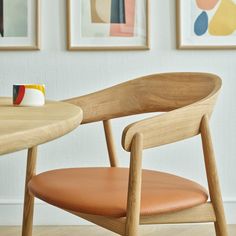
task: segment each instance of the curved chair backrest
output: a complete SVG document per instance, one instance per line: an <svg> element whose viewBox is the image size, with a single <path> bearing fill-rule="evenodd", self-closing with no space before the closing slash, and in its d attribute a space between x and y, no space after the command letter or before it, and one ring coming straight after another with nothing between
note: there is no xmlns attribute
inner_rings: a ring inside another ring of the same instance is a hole
<svg viewBox="0 0 236 236"><path fill-rule="evenodd" d="M84 113L83 123L87 123L108 120L114 118L143 113L154 112L167 112L167 113L129 125L124 131L122 140L122 144L125 150L129 151L133 137L135 133L142 133L144 137L144 148L148 148L165 144L181 140L198 134L202 117L206 115L210 116L217 96L221 86L221 81L219 77L215 75L206 73L165 73L163 74L156 74L143 77L120 84L107 89L103 90L87 95L66 100L68 102L80 106Z"/></svg>

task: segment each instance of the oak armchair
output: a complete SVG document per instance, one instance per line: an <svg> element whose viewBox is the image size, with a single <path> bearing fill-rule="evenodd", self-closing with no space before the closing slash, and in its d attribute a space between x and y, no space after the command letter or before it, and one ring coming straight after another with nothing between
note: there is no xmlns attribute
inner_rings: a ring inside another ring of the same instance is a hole
<svg viewBox="0 0 236 236"><path fill-rule="evenodd" d="M227 236L227 230L224 213L209 125L209 121L221 86L221 79L215 75L203 73L168 73L150 75L126 82L104 90L80 97L70 99L65 101L81 107L84 113L83 124L99 121L103 121L111 167L97 168L74 168L48 171L35 176L31 179L28 185L31 194L51 204L121 235L132 236L139 235L138 226L144 224L188 223L205 222L214 222L217 236ZM144 149L152 148L189 138L201 134L209 191L209 200L207 191L200 185L190 180L167 173L142 169L142 153ZM112 137L111 120L115 118L149 112L166 112L159 115L136 122L126 127L123 132L122 143L123 149L130 153L130 168L119 168Z"/></svg>

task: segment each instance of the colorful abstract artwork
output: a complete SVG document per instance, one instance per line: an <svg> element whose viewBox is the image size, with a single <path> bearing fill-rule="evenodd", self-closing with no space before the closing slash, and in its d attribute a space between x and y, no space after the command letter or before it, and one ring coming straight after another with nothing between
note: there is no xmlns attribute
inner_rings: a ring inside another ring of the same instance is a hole
<svg viewBox="0 0 236 236"><path fill-rule="evenodd" d="M117 47L138 47L142 48L147 47L147 43L148 7L148 0L124 0L69 0L69 4L68 8L69 14L70 30L71 34L69 38L71 39L70 48L94 48L99 49L100 46L103 49Z"/></svg>
<svg viewBox="0 0 236 236"><path fill-rule="evenodd" d="M135 12L136 0L82 0L82 9L84 9L82 12L82 37L113 37L117 36L124 37L134 37L135 31L134 26L135 28ZM88 10L90 11L88 15Z"/></svg>
<svg viewBox="0 0 236 236"><path fill-rule="evenodd" d="M91 21L94 23L125 23L125 1L123 0L90 0L91 16Z"/></svg>
<svg viewBox="0 0 236 236"><path fill-rule="evenodd" d="M0 0L0 49L7 50L12 48L16 49L22 49L28 47L27 49L35 47L36 40L38 15L37 12L38 10L39 0Z"/></svg>
<svg viewBox="0 0 236 236"><path fill-rule="evenodd" d="M179 46L184 48L185 47L201 47L205 48L210 47L227 47L232 48L236 47L236 0L189 0L191 1L178 0L178 5L179 13L178 11L179 36Z"/></svg>

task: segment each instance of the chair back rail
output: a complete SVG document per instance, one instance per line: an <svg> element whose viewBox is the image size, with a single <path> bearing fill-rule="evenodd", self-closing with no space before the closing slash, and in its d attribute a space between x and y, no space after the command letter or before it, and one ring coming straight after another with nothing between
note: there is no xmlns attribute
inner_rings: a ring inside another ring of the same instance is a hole
<svg viewBox="0 0 236 236"><path fill-rule="evenodd" d="M100 91L83 96L72 98L64 101L77 105L81 107L83 111L83 124L93 122L107 120L120 117L151 112L165 112L189 105L198 101L209 95L216 86L220 87L220 79L214 75L206 73L165 73L161 74L156 74L138 78Z"/></svg>

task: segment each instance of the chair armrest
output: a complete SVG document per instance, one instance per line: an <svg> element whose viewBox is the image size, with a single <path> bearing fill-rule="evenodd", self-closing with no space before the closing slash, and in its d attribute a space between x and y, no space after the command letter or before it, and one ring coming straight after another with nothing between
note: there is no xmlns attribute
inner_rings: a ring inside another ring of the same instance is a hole
<svg viewBox="0 0 236 236"><path fill-rule="evenodd" d="M124 129L122 137L122 146L126 151L130 151L131 147L131 143L133 138L136 133L140 133L143 134L143 148L145 149L159 146L175 142L189 138L199 134L201 121L203 116L206 115L210 116L212 112L212 106L208 106L207 104L196 103L191 105L175 110L156 116L139 121L129 125Z"/></svg>

